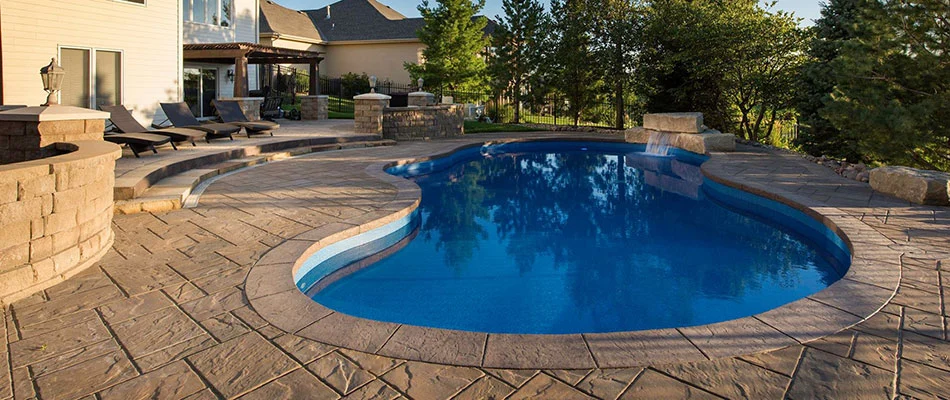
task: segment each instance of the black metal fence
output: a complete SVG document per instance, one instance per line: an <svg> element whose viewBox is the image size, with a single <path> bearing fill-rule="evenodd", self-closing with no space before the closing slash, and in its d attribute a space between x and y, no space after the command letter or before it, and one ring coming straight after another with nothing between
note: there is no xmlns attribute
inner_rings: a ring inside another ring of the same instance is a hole
<svg viewBox="0 0 950 400"><path fill-rule="evenodd" d="M565 96L551 95L537 97L529 95L522 96L518 122L559 126L580 126L602 128L617 128L617 107L613 99L607 98L592 102L578 110L572 108L569 100ZM472 105L477 112L469 115L488 121L504 123L515 123L515 103L513 96L503 93L451 90L444 87L424 87L420 89L434 94L437 101ZM353 97L370 91L369 82L364 79L320 77L320 94L329 96L329 109L330 113L353 114ZM404 85L386 81L378 82L375 89L377 93L392 95L420 91L419 87L412 85ZM624 103L623 111L625 128L635 126L640 122L642 114L636 104ZM307 74L296 72L298 79Z"/></svg>

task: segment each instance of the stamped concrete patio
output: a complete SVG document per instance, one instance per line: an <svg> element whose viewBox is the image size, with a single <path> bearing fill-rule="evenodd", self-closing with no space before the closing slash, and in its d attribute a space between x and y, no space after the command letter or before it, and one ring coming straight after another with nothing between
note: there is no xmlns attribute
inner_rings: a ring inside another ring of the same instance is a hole
<svg viewBox="0 0 950 400"><path fill-rule="evenodd" d="M841 332L802 344L788 335L791 345L775 351L688 362L671 362L676 356L658 357L655 365L626 368L590 368L571 370L502 369L457 366L395 359L315 342L272 325L252 305L244 286L250 271L270 250L305 232L324 227L347 227L381 212L381 205L398 197L398 189L366 172L367 165L448 151L459 146L496 137L470 135L464 139L319 153L264 165L224 177L211 185L196 208L163 213L115 216L116 245L97 267L12 306L4 312L6 348L0 383L0 398L32 399L231 398L510 398L922 398L950 397L950 349L946 287L950 284L950 209L915 206L872 192L866 184L848 180L796 156L747 147L731 154L717 154L703 167L706 173L765 193L838 210L886 238L874 245L899 255L887 264L901 274L898 292L889 303L869 319Z"/></svg>

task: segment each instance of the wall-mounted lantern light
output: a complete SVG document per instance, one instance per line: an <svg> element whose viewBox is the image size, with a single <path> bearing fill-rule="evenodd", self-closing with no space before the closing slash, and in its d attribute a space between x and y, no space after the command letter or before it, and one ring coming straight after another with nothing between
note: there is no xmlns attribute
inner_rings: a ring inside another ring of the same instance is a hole
<svg viewBox="0 0 950 400"><path fill-rule="evenodd" d="M62 89L62 85L66 71L56 62L55 58L52 58L50 64L41 68L40 72L44 87L44 90L48 92L47 102L43 106L57 105L56 94L58 92Z"/></svg>
<svg viewBox="0 0 950 400"><path fill-rule="evenodd" d="M226 74L228 79L230 82L234 82L235 78L235 73L233 69L228 69Z"/></svg>

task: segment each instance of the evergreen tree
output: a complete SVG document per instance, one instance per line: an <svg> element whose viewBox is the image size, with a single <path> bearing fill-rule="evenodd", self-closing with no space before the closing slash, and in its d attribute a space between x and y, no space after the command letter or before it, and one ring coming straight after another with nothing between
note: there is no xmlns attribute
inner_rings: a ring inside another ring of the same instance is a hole
<svg viewBox="0 0 950 400"><path fill-rule="evenodd" d="M425 26L417 32L417 36L426 47L423 51L424 64L405 63L404 66L414 80L421 78L433 85L444 85L451 90L468 89L477 89L484 85L486 67L484 52L490 43L485 33L487 18L475 15L484 7L485 0L436 0L436 5L431 8L428 0L425 0L417 7L425 22Z"/></svg>
<svg viewBox="0 0 950 400"><path fill-rule="evenodd" d="M862 3L854 38L844 43L839 57L831 63L837 84L832 94L832 99L820 114L857 143L858 149L866 161L871 161L950 171L950 53L950 26L947 22L950 6L946 0L886 0Z"/></svg>
<svg viewBox="0 0 950 400"><path fill-rule="evenodd" d="M854 37L853 29L858 17L859 6L866 0L829 0L822 4L821 17L816 20L810 32L814 35L807 53L810 59L803 69L800 75L797 104L800 125L799 136L794 143L804 151L815 156L826 155L853 160L859 159L854 142L847 138L826 119L818 113L831 98L831 94L836 82L833 77L831 63L838 58L844 43Z"/></svg>
<svg viewBox="0 0 950 400"><path fill-rule="evenodd" d="M625 103L625 90L630 82L637 63L642 41L640 36L644 21L643 14L644 7L638 0L589 0L592 12L594 53L604 81L611 85L616 117L613 125L619 129L624 129Z"/></svg>
<svg viewBox="0 0 950 400"><path fill-rule="evenodd" d="M545 64L548 68L549 79L564 97L568 114L572 117L574 126L579 124L583 112L593 104L600 90L601 83L591 62L594 58L592 33L593 25L587 0L551 0L551 20L549 46L553 50L547 53Z"/></svg>
<svg viewBox="0 0 950 400"><path fill-rule="evenodd" d="M494 53L490 60L490 71L499 90L507 90L511 93L514 106L514 123L520 123L520 114L525 84L538 77L538 67L543 61L541 57L544 43L544 29L546 15L542 4L536 0L504 0L502 5L505 15L498 17L498 24L492 38Z"/></svg>

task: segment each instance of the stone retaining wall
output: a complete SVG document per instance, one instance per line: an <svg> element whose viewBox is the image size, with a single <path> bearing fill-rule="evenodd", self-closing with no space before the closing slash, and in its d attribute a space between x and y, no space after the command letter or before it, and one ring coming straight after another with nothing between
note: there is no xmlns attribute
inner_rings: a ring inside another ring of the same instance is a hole
<svg viewBox="0 0 950 400"><path fill-rule="evenodd" d="M111 226L113 211L113 191L115 160L121 156L120 146L99 140L56 143L51 147L63 155L0 166L0 268L0 305L4 306L63 281L98 261L112 245L113 237Z"/></svg>
<svg viewBox="0 0 950 400"><path fill-rule="evenodd" d="M461 105L438 105L436 106L387 108L383 109L383 127L382 132L384 139L405 140L458 137L464 135L464 128L463 111Z"/></svg>

